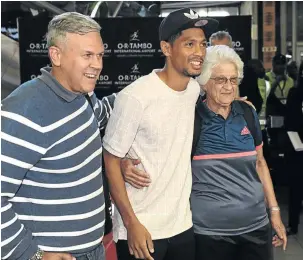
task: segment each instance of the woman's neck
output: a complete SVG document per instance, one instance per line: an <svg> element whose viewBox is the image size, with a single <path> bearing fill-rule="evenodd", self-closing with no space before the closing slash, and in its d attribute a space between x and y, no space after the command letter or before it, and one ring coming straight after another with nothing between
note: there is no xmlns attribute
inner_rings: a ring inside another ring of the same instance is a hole
<svg viewBox="0 0 303 260"><path fill-rule="evenodd" d="M215 113L221 115L225 120L229 116L231 109L231 104L227 106L223 106L216 103L212 100L207 98L206 100L206 104L209 109Z"/></svg>

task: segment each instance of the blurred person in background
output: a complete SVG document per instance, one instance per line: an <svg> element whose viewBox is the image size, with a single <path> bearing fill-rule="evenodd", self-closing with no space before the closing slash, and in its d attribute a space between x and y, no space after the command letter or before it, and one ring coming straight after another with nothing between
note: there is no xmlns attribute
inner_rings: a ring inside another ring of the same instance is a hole
<svg viewBox="0 0 303 260"><path fill-rule="evenodd" d="M292 78L294 82L294 86L296 86L297 79L298 77L298 67L296 61L289 61L287 65L287 72L288 76Z"/></svg>
<svg viewBox="0 0 303 260"><path fill-rule="evenodd" d="M285 157L281 158L279 154L285 154L286 143L288 142L287 134L285 130L284 123L284 119L286 112L286 106L288 94L290 90L294 86L294 82L292 78L287 75L286 66L286 55L278 54L273 57L272 62L272 71L265 74L268 76L271 86L270 90L266 103L267 134L269 136L270 166L272 170L272 174L282 177L283 172L286 166L285 161Z"/></svg>
<svg viewBox="0 0 303 260"><path fill-rule="evenodd" d="M267 101L267 109L266 113L269 115L276 115L285 116L285 107L289 90L294 86L294 82L292 78L287 75L286 66L286 55L278 54L273 57L272 62L272 71L265 73L271 84L271 89Z"/></svg>
<svg viewBox="0 0 303 260"><path fill-rule="evenodd" d="M255 59L251 59L244 68L244 78L239 87L241 97L242 96L247 96L249 100L253 103L256 108L257 114L258 114L262 132L263 140L263 150L264 156L268 164L270 159L269 157L268 142L268 138L266 128L266 106L267 98L269 94L270 90L270 83L268 77L266 76L265 69L261 60ZM256 76L257 78L257 89L256 86ZM248 73L248 79L245 77Z"/></svg>
<svg viewBox="0 0 303 260"><path fill-rule="evenodd" d="M231 48L233 47L232 40L232 38L228 31L219 31L214 33L210 36L209 41L211 46L220 45L225 45Z"/></svg>
<svg viewBox="0 0 303 260"><path fill-rule="evenodd" d="M303 151L296 151L291 143L292 142L288 142L286 153L286 161L288 166L289 188L288 220L289 218L287 234L290 235L297 234L300 216L301 206L303 195L302 182L303 184L303 175L302 171L303 167ZM286 131L290 131L297 132L302 142L303 142L303 60L300 65L298 76L297 85L289 91L288 98L286 106L285 125Z"/></svg>
<svg viewBox="0 0 303 260"><path fill-rule="evenodd" d="M250 60L248 62L244 67L244 76L242 81L239 86L240 97L241 96L246 96L249 101L253 104L256 109L258 115L260 113L262 106L263 100L260 93L258 86L258 81L259 77L258 73Z"/></svg>

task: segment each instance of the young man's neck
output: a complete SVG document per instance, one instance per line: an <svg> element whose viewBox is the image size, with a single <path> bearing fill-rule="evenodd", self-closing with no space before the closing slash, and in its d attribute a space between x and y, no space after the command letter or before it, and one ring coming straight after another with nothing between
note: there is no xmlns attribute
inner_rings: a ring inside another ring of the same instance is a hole
<svg viewBox="0 0 303 260"><path fill-rule="evenodd" d="M159 77L167 86L176 91L182 91L186 90L188 84L190 80L190 77L188 77L181 75L174 70L170 69L166 66L159 72L157 72L157 74Z"/></svg>

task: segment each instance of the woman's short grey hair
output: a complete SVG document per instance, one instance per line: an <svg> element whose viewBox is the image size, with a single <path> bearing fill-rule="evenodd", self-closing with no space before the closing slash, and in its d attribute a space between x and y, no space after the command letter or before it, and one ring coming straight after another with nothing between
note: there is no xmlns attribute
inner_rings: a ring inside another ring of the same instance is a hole
<svg viewBox="0 0 303 260"><path fill-rule="evenodd" d="M214 67L215 67L221 63L225 62L229 62L235 64L236 67L238 72L238 76L239 78L243 78L243 67L244 65L241 59L237 53L231 48L225 45L218 45L214 46L211 46L207 48L207 50L201 73L197 78L198 83L202 86L203 86L207 83L211 76Z"/></svg>
<svg viewBox="0 0 303 260"><path fill-rule="evenodd" d="M47 47L55 46L58 41L64 41L67 33L72 33L77 34L84 35L91 32L100 32L101 28L99 24L91 18L85 15L75 12L68 12L55 16L50 22L48 26L48 30L46 38L47 38Z"/></svg>

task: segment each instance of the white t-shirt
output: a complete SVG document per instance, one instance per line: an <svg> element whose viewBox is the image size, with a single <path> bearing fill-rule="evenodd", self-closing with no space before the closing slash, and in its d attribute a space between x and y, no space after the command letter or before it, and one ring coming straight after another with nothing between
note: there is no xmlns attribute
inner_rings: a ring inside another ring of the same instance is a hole
<svg viewBox="0 0 303 260"><path fill-rule="evenodd" d="M140 222L147 228L153 239L163 239L177 235L192 227L192 218L189 201L192 183L191 160L190 156L192 144L195 104L200 92L200 87L194 79L190 79L186 90L180 92L172 90L160 79L155 70L149 74L140 78L124 89L117 96L112 114L108 123L103 143L105 149L110 153L118 157L140 158L142 163L138 167L150 174L152 182L149 187L137 189L126 183L128 196L134 211ZM119 212L115 209L114 222L118 225L113 229L119 233L113 235L119 239L126 240L127 234Z"/></svg>

